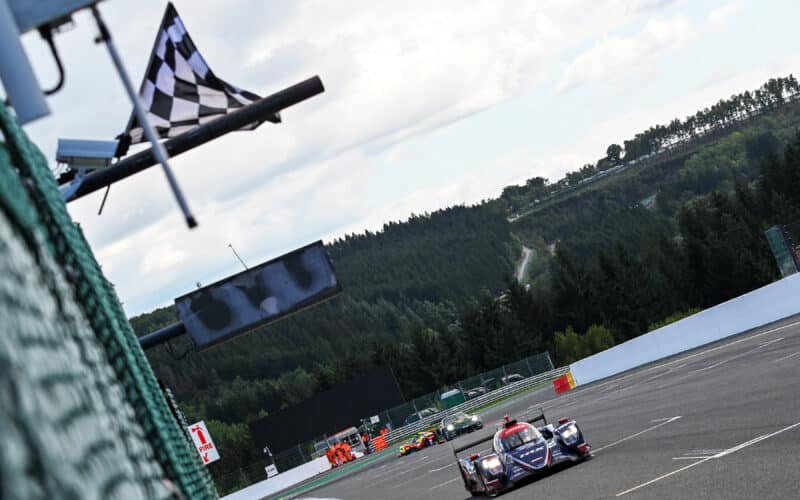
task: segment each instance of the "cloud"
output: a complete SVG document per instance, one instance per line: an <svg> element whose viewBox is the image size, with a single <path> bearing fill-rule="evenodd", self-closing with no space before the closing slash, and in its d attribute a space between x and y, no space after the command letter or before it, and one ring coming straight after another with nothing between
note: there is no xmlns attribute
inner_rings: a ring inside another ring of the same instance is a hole
<svg viewBox="0 0 800 500"><path fill-rule="evenodd" d="M231 242L248 262L259 262L321 237L383 226L383 222L461 202L472 203L500 191L504 185L538 172L562 172L564 156L533 164L524 157L530 150L436 181L414 165L406 165L391 156L400 148L415 149L418 140L527 93L541 84L549 84L562 54L672 5L666 1L566 0L531 2L476 0L466 5L460 0L425 1L279 2L198 0L177 6L197 45L219 77L266 95L318 73L327 92L284 111L281 125L264 124L258 131L233 133L170 160L200 227L187 232L160 170L156 167L113 186L102 218L96 216L100 193L68 206L74 219L79 222L131 314L147 310L193 288L197 280L206 283L237 270L238 265L226 245ZM88 13L76 15L76 29L56 37L67 69L67 88L49 101L55 115L26 128L51 159L58 137L111 138L126 124L131 108L103 48L92 43L95 29ZM139 82L165 4L163 0L110 2L100 5L132 77ZM681 35L678 20L648 24L641 37L651 52ZM54 79L51 56L37 37L27 36L25 42L42 82ZM409 173L402 191L384 180L387 169ZM502 130L492 129L485 136L502 135Z"/></svg>
<svg viewBox="0 0 800 500"><path fill-rule="evenodd" d="M634 36L626 37L605 36L593 46L573 60L566 68L558 87L560 92L566 92L593 81L607 79L626 72L633 66L641 63L657 53L685 42L691 34L691 25L687 16L678 15L667 21L649 21L640 32Z"/></svg>
<svg viewBox="0 0 800 500"><path fill-rule="evenodd" d="M741 3L737 0L731 1L711 12L708 17L709 21L712 25L719 26L726 24L732 18L738 14L741 9Z"/></svg>

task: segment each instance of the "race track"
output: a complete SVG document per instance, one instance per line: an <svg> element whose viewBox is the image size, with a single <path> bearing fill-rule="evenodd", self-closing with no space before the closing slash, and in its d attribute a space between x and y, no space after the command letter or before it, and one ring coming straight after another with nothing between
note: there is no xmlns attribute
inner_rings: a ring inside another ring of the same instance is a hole
<svg viewBox="0 0 800 500"><path fill-rule="evenodd" d="M482 431L487 437L503 414L521 415L542 407L551 421L565 415L576 419L596 452L593 459L539 479L499 497L505 499L555 498L574 499L607 498L644 499L800 499L800 317L794 317L758 330L692 351L558 396L549 387L530 392L506 407L481 413L487 427ZM301 493L302 498L383 499L469 499L463 486L448 443L401 458L389 457L332 483ZM475 433L458 438L457 442L467 443L481 436ZM475 450L488 449L489 441Z"/></svg>

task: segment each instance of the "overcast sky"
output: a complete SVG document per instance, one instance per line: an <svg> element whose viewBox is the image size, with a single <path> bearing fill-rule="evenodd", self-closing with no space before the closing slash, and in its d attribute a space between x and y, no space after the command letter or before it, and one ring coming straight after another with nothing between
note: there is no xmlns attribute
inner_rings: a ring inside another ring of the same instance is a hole
<svg viewBox="0 0 800 500"><path fill-rule="evenodd" d="M385 221L406 219L410 214L497 197L504 187L538 175L557 180L566 172L603 156L607 144L624 141L647 127L687 115L734 93L757 87L768 78L800 71L796 34L800 3L795 0L602 0L339 1L177 0L175 5L200 51L219 77L264 96L317 74L327 92L283 112L284 124L265 124L255 132L236 132L170 160L200 227L187 230L160 169L154 168L113 186L102 217L97 215L101 192L68 205L73 218L80 224L130 316L149 311L196 287L242 270L228 246L230 242L251 266L313 241L381 227ZM122 131L132 110L104 48L93 43L96 29L88 13L79 13L72 30L56 36L68 74L65 89L48 101L54 114L25 127L49 159L54 157L57 138L110 139ZM134 81L139 84L166 3L161 0L108 0L100 5ZM23 41L44 88L56 80L53 62L38 34L27 34Z"/></svg>

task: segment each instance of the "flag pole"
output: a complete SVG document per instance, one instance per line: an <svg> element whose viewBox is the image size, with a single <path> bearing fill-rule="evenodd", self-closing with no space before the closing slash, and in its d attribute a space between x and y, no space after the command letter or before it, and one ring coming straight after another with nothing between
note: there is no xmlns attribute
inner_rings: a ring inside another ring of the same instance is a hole
<svg viewBox="0 0 800 500"><path fill-rule="evenodd" d="M152 146L153 155L156 161L161 164L165 175L189 228L197 227L197 222L192 214L169 165L166 151L160 142L148 119L138 95L132 84L108 29L103 20L96 5L94 3L91 8L99 30L100 34L96 41L97 43L104 42L131 101L138 121L143 128L144 134Z"/></svg>
<svg viewBox="0 0 800 500"><path fill-rule="evenodd" d="M319 76L314 76L230 113L222 116L165 141L163 145L171 158L252 123L264 120L266 116L272 115L321 93L325 90ZM78 187L64 200L69 203L153 166L158 162L152 147L124 158L109 168L95 171L85 176ZM59 180L60 185L71 180L62 176Z"/></svg>

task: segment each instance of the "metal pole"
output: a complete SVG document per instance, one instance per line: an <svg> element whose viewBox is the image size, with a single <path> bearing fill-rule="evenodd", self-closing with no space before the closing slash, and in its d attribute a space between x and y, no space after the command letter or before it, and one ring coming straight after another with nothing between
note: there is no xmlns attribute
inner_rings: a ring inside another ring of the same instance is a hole
<svg viewBox="0 0 800 500"><path fill-rule="evenodd" d="M248 268L244 261L241 258L232 245L232 244L229 243L228 245L231 249L234 254L246 270L248 270Z"/></svg>
<svg viewBox="0 0 800 500"><path fill-rule="evenodd" d="M186 202L168 163L166 151L160 142L148 119L138 95L133 86L114 43L96 5L92 5L92 11L100 31L98 42L103 41L106 46L131 101L138 121L143 128L144 134L152 145L153 156L161 164L166 177L189 228L197 227L197 223Z"/></svg>
<svg viewBox="0 0 800 500"><path fill-rule="evenodd" d="M525 357L525 362L529 372L529 376L533 376L534 374L534 373L529 362L529 357Z"/></svg>
<svg viewBox="0 0 800 500"><path fill-rule="evenodd" d="M391 416L388 410L386 410L385 413L386 418L386 422L388 423L391 428L394 428L394 424L391 418Z"/></svg>
<svg viewBox="0 0 800 500"><path fill-rule="evenodd" d="M145 350L160 344L175 337L181 336L187 332L184 324L179 322L168 326L140 337L139 338L140 346Z"/></svg>
<svg viewBox="0 0 800 500"><path fill-rule="evenodd" d="M271 115L323 92L324 88L319 77L315 76L264 98L238 110L197 127L164 142L163 146L171 158L221 136L255 122L264 120L266 116ZM156 164L153 148L151 148L126 157L110 168L96 171L86 177L78 188L66 201L71 202L146 169Z"/></svg>
<svg viewBox="0 0 800 500"><path fill-rule="evenodd" d="M14 15L8 2L0 0L0 44L3 48L0 60L0 75L7 98L11 105L15 110L17 119L21 125L50 114L49 108L32 67L26 55L20 39L21 34L14 19Z"/></svg>

